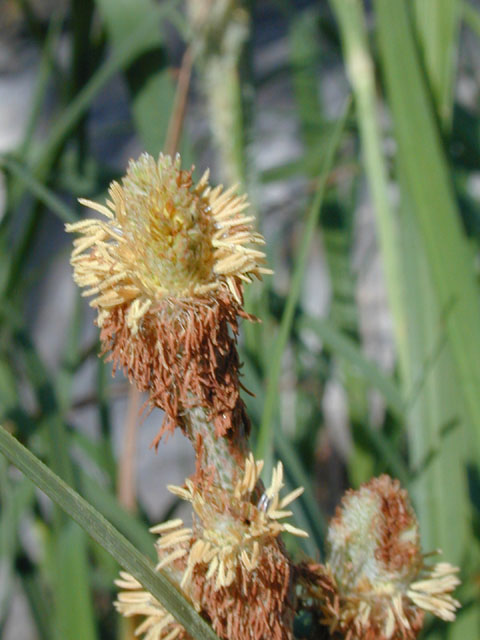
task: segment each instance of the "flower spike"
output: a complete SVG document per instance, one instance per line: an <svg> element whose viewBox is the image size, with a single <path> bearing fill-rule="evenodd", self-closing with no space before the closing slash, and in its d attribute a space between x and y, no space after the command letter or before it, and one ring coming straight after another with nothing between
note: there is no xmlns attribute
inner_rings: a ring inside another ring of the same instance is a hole
<svg viewBox="0 0 480 640"><path fill-rule="evenodd" d="M83 295L93 297L90 304L98 310L97 322L100 328L103 353L108 353L116 368L121 366L142 391L150 391L150 405L162 408L166 414L165 422L154 444L166 430L173 430L177 424L184 428L183 415L193 406L203 407L214 424L217 435L225 435L230 428L237 428L244 412L239 390L236 340L238 316L248 317L242 309L243 284L272 271L264 267L265 254L253 246L264 244L263 237L252 229L253 217L245 215L248 204L246 197L237 195L234 187L224 191L221 187L211 188L207 171L196 185L190 171L181 170L179 155L174 160L162 153L157 160L144 153L137 162L131 161L122 183L112 182L105 205L86 200L79 201L103 216L65 225L68 232L78 233L71 259L76 283L84 289Z"/></svg>
<svg viewBox="0 0 480 640"><path fill-rule="evenodd" d="M116 585L122 589L115 604L117 611L126 617L135 617L140 616L144 617L143 621L139 624L135 631L135 636L142 636L147 640L194 640L175 619L149 592L145 591L140 583L128 573L120 572L120 578L115 581Z"/></svg>
<svg viewBox="0 0 480 640"><path fill-rule="evenodd" d="M407 492L400 488L399 482L384 475L363 485L356 491L348 491L330 524L327 539L327 565L312 565L307 592L321 611L323 624L349 638L364 638L368 640L414 640L423 625L424 612L428 611L444 620L451 621L455 619L455 611L461 604L450 595L459 583L457 576L458 569L445 562L430 567L425 561L427 556L421 552L418 523L409 501Z"/></svg>
<svg viewBox="0 0 480 640"><path fill-rule="evenodd" d="M286 640L293 616L292 583L292 569L279 536L283 531L305 537L307 533L284 521L292 512L282 509L300 495L302 489L295 490L282 499L279 494L283 486L283 469L280 462L274 470L271 485L263 492L259 478L263 465L250 454L245 461L243 473L231 490L209 481L197 482L188 479L183 487L169 486L171 492L192 504L194 513L193 526L189 529L178 519L153 527L152 531L161 535L156 544L159 561L157 567L182 572L179 582L180 588L188 595L199 610L207 614L216 632L222 637L232 640L271 638L275 640Z"/></svg>

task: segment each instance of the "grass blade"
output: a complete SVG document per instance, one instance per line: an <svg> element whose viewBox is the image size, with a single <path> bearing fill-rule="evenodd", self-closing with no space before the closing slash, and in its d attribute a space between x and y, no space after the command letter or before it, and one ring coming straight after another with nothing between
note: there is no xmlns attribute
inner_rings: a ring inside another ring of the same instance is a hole
<svg viewBox="0 0 480 640"><path fill-rule="evenodd" d="M472 259L462 227L436 117L418 57L407 6L403 0L395 3L378 0L376 4L380 50L398 148L397 156L402 198L402 229L404 236L404 260L406 303L409 315L409 361L403 372L415 399L408 421L411 458L417 468L413 486L424 534L430 544L441 544L452 561L466 560L472 546L471 509L466 488L466 462L474 458L473 452L480 447L480 399L478 395L480 380L480 306ZM472 608L465 611L447 632L449 638L473 637L478 627L478 612ZM419 393L414 393L415 377L429 359L441 334L445 335L444 343L428 371Z"/></svg>
<svg viewBox="0 0 480 640"><path fill-rule="evenodd" d="M163 46L161 30L157 28L146 33L143 44L144 53L137 63L125 68L126 77L132 97L131 107L136 128L146 150L156 156L164 145L175 92L173 84L168 74L166 52ZM125 40L133 30L149 22L155 24L158 20L158 5L152 0L138 0L134 3L115 0L96 0L97 5L105 21L114 50L121 48Z"/></svg>
<svg viewBox="0 0 480 640"><path fill-rule="evenodd" d="M319 506L310 480L304 469L302 462L288 439L285 435L275 431L275 440L274 445L279 457L285 465L286 473L291 479L293 487L304 486L304 493L300 496L299 501L302 505L305 516L308 522L308 528L317 546L316 551L321 551L323 548L327 525L326 520Z"/></svg>
<svg viewBox="0 0 480 640"><path fill-rule="evenodd" d="M79 219L74 210L63 202L58 196L41 182L34 177L31 172L14 159L4 156L0 158L0 167L7 171L26 187L29 192L33 195L48 209L64 222L74 222Z"/></svg>
<svg viewBox="0 0 480 640"><path fill-rule="evenodd" d="M480 386L480 311L479 292L474 276L473 261L462 228L443 151L431 106L415 52L415 47L407 14L407 6L403 1L393 3L380 0L376 3L377 9L380 45L398 145L398 158L420 233L440 312L444 314L451 309L445 321L447 339L451 345L453 360L466 407L477 449L480 453L480 397L478 393Z"/></svg>
<svg viewBox="0 0 480 640"><path fill-rule="evenodd" d="M32 96L30 113L25 128L25 132L17 153L20 158L26 157L31 146L36 129L41 116L41 110L46 97L49 85L49 80L53 70L54 53L60 37L63 17L60 13L56 13L51 19L48 32L46 36L37 73L37 77L33 96Z"/></svg>
<svg viewBox="0 0 480 640"><path fill-rule="evenodd" d="M19 542L18 528L20 520L24 514L25 510L34 502L34 488L28 480L22 479L18 482L13 482L8 476L8 463L4 460L0 460L0 502L1 506L0 517L0 573L2 578L0 582L0 635L6 619L9 613L14 574L15 559Z"/></svg>
<svg viewBox="0 0 480 640"><path fill-rule="evenodd" d="M268 467L268 460L272 460L273 436L273 426L283 354L286 346L293 322L295 308L299 298L307 261L310 244L319 216L325 192L327 178L333 164L344 130L350 110L350 100L346 102L342 115L337 122L332 132L331 137L324 152L322 165L320 170L316 194L307 216L288 296L282 317L279 332L276 339L267 375L267 384L264 408L257 444L257 457L265 459Z"/></svg>
<svg viewBox="0 0 480 640"><path fill-rule="evenodd" d="M458 383L451 375L452 361L449 345L437 335L444 332L443 321L432 291L431 278L412 212L405 207L402 227L405 252L405 273L406 306L409 316L409 361L406 383L411 390L407 416L407 421L410 461L414 475L411 487L420 520L423 542L427 549L442 548L452 562L461 563L464 548L467 543L469 510L467 496L465 472L463 468L465 453L464 431L465 426ZM430 359L427 372L424 363ZM451 521L456 523L455 530L450 526Z"/></svg>
<svg viewBox="0 0 480 640"><path fill-rule="evenodd" d="M195 639L218 640L217 636L177 589L161 572L156 572L153 563L147 559L129 542L98 512L77 493L48 468L2 427L0 427L0 452L17 467L40 489L66 512L74 520L126 570L138 580L185 628Z"/></svg>
<svg viewBox="0 0 480 640"><path fill-rule="evenodd" d="M383 155L381 134L378 122L375 82L373 62L369 50L366 26L362 3L358 0L332 0L331 4L338 18L341 34L347 70L354 91L356 110L367 174L375 210L377 232L385 271L389 303L393 318L395 337L401 361L406 348L406 334L405 315L402 302L400 257L398 243L398 231L395 218L389 201L387 171Z"/></svg>
<svg viewBox="0 0 480 640"><path fill-rule="evenodd" d="M417 37L421 44L425 69L429 78L429 82L440 118L445 127L449 128L453 110L453 91L461 11L461 3L457 0L416 0L413 4Z"/></svg>
<svg viewBox="0 0 480 640"><path fill-rule="evenodd" d="M80 485L84 494L90 503L98 510L107 517L110 522L135 545L135 547L147 557L155 559L154 546L154 538L148 531L143 523L138 520L135 516L125 510L118 502L115 496L106 489L100 485L87 474L80 470Z"/></svg>
<svg viewBox="0 0 480 640"><path fill-rule="evenodd" d="M54 556L52 564L54 571L54 585L55 611L57 618L57 625L64 640L88 640L97 638L96 626L89 586L89 568L85 533L73 521L65 521L54 535Z"/></svg>
<svg viewBox="0 0 480 640"><path fill-rule="evenodd" d="M378 366L363 355L358 345L347 335L337 329L333 323L326 319L313 318L303 315L299 322L298 328L314 331L324 344L338 356L350 362L369 384L380 391L392 412L399 418L404 418L405 405L401 392L390 376L380 370Z"/></svg>
<svg viewBox="0 0 480 640"><path fill-rule="evenodd" d="M58 622L62 636L68 640L95 640L97 636L87 568L88 564L84 535L78 527L71 528L59 510L54 515L54 538L56 550L52 557L55 592L55 611L58 617ZM52 466L60 476L68 482L73 483L73 468L69 452L69 440L66 431L59 399L54 386L50 381L49 376L26 331L21 326L20 320L13 312L9 318L15 323L14 340L18 346L18 351L24 360L27 373L36 394L38 403L42 411L42 418L45 422L49 444L49 455ZM76 544L70 544L73 538ZM71 619L76 622L70 624Z"/></svg>
<svg viewBox="0 0 480 640"><path fill-rule="evenodd" d="M329 310L329 316L335 326L353 336L359 337L358 313L355 301L356 279L352 266L352 256L355 236L353 223L355 211L351 204L351 197L357 190L358 180L353 180L347 196L344 189L333 190L324 204L320 221L331 290ZM292 76L301 128L307 155L319 148L326 121L322 102L319 96L317 82L320 49L318 8L314 8L292 16L290 55L292 67ZM330 365L332 371L338 371L347 397L348 411L352 434L353 447L349 456L348 465L350 481L355 486L369 478L373 471L373 460L370 451L358 446L357 437L359 431L357 426L368 420L368 391L365 381L347 358L336 362L336 353ZM302 429L301 420L296 419L297 432ZM308 437L313 438L313 430L307 427Z"/></svg>

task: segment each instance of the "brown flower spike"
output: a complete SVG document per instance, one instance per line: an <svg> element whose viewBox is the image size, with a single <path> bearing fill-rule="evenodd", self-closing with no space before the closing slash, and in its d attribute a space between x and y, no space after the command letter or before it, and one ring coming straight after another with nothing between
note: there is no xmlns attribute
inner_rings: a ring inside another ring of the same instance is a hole
<svg viewBox="0 0 480 640"><path fill-rule="evenodd" d="M150 391L150 403L165 410L166 420L160 434L182 422L182 412L194 406L204 407L215 425L217 435L224 435L232 425L234 414L244 410L239 396L238 359L236 349L237 317L245 314L242 309L243 284L270 271L264 267L264 254L248 245L265 243L262 236L252 230L253 218L245 215L248 204L245 196L237 196L234 187L223 192L222 187L210 188L207 171L195 186L191 171L181 170L179 155L174 160L161 153L157 162L146 153L137 161L131 161L122 183L112 182L106 206L87 200L80 202L103 215L105 220L94 218L65 226L68 231L78 233L71 259L76 283L85 288L84 295L94 297L90 305L97 308L103 353L109 352L115 367L121 366L141 390Z"/></svg>
<svg viewBox="0 0 480 640"><path fill-rule="evenodd" d="M451 621L455 619L455 610L461 605L450 595L459 583L456 573L458 569L445 562L428 567L420 547L418 523L409 501L407 492L400 488L399 482L384 475L361 486L358 491L348 491L329 526L327 541L327 564L310 567L312 573L307 591L313 600L313 606L320 609L323 623L329 627L331 633L338 632L348 640L414 640L422 627L424 611L428 611L444 620Z"/></svg>
<svg viewBox="0 0 480 640"><path fill-rule="evenodd" d="M263 493L259 487L259 476L263 465L262 461L255 462L251 453L246 461L243 475L237 482L232 493L216 485L198 486L188 479L184 487L169 486L170 491L192 504L194 512L193 527L185 527L179 518L154 527L151 531L160 534L156 547L159 560L157 568L176 572L175 579L184 593L210 622L220 637L230 640L290 640L294 612L291 594L292 568L283 548L279 535L284 531L300 536L307 536L305 532L282 520L292 515L285 508L303 492L302 487L281 498L279 494L283 486L283 472L281 462L274 470L271 484ZM158 602L150 610L144 606L150 595L129 585L133 580L125 573L117 585L128 590L120 593L117 608L126 615L147 615L137 632L140 636L145 629L165 623L165 614Z"/></svg>
<svg viewBox="0 0 480 640"><path fill-rule="evenodd" d="M271 484L263 493L259 487L259 478L263 465L250 454L245 462L244 474L237 482L231 493L216 485L197 486L187 479L185 487L170 486L169 490L193 505L194 519L190 540L186 544L187 530L178 522L178 535L173 531L159 540L158 549L163 553L170 552L160 564L159 568L181 556L187 562L181 585L210 621L215 631L222 637L231 640L290 640L294 612L291 596L292 569L279 536L284 531L303 537L308 534L283 520L293 515L286 507L304 491L301 487L280 499L280 492L283 486L283 469L280 462L274 470Z"/></svg>

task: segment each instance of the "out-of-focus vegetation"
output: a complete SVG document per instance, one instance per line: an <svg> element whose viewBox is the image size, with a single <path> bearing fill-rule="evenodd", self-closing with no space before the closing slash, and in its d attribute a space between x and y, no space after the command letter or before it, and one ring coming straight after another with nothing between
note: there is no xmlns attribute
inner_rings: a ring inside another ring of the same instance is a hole
<svg viewBox="0 0 480 640"><path fill-rule="evenodd" d="M176 138L186 165L204 158L204 142L183 121L182 92L188 84L186 69L193 57L193 81L187 101L205 104L221 175L235 176L250 193L257 213L271 227L268 250L271 267L290 277L282 287L274 276L248 293L248 307L263 323L242 327L243 384L256 393L246 397L259 457L283 459L289 482L306 487L295 513L296 523L311 533L302 552L321 554L327 511L346 485L355 486L383 471L399 478L411 494L420 520L425 550L442 549L445 559L461 566L463 585L458 596L464 605L453 625L428 622L423 638L478 638L480 604L480 295L478 267L480 218L478 191L480 160L480 8L458 0L376 0L367 7L358 0L300 3L291 0L245 3L238 24L240 47L230 54L200 45L205 33L191 30L183 3L170 0L71 0L40 14L34 2L1 2L4 23L21 25L21 38L38 49L38 72L23 138L17 148L0 156L7 196L0 229L0 422L54 473L46 473L1 431L0 449L97 538L95 543L59 508L46 503L29 480L0 455L0 636L7 623L14 584L24 592L38 638L70 640L129 638L129 630L116 616L111 605L118 566L107 551L132 571L141 571L155 594L166 591L146 560L154 552L145 514L128 512L116 495L118 468L113 452L110 404L113 389L108 367L97 356L97 344L82 339L86 305L79 298L72 307L59 367L48 367L35 344L33 310L41 307L42 278L53 256L42 253L44 230L55 219L72 222L82 216L76 197L102 198L110 180L119 176L118 164L97 151L122 131L136 138L138 146L156 155ZM374 218L392 324L396 365L387 373L364 352L353 260L357 240L356 219L360 205L365 206L365 185ZM294 96L285 103L297 125L300 151L294 159L261 170L254 152L260 91L281 81ZM325 423L323 396L332 380L343 386L350 444L333 477L325 470ZM75 387L84 367L94 361L98 372L94 397L87 400L98 409L96 437L72 427L71 414L80 401ZM287 55L265 75L254 60L267 16L277 15ZM326 316L313 316L308 298L322 292L304 283L320 276L308 271L311 248L323 244L331 298ZM128 123L114 113L102 130L90 126L105 92L115 81L124 83L129 105ZM303 192L290 207L288 220L264 213L262 195L266 186L298 190ZM348 77L349 92L339 113L333 118L323 88L333 70ZM70 495L55 475L83 496L94 510ZM217 81L225 96L211 104ZM169 595L172 608L182 608L176 592ZM220 109L227 109L227 123L215 121ZM136 557L118 532L124 535L140 552ZM113 531L98 519L98 511L114 525ZM381 410L372 413L372 389ZM193 617L192 630L208 634Z"/></svg>

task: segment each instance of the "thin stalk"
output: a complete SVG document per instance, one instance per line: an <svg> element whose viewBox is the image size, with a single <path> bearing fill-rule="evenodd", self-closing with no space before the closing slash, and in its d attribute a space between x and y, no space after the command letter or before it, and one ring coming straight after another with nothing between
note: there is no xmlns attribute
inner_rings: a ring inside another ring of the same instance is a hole
<svg viewBox="0 0 480 640"><path fill-rule="evenodd" d="M282 317L279 332L275 342L268 372L266 394L264 407L257 445L257 458L264 458L267 469L272 466L273 456L273 431L274 419L278 403L278 388L282 366L282 360L291 330L296 306L300 295L311 243L318 221L326 189L327 181L330 172L341 140L350 110L351 101L348 99L341 115L334 127L331 137L324 151L323 160L319 175L315 197L309 210L301 240L297 258L284 311Z"/></svg>
<svg viewBox="0 0 480 640"><path fill-rule="evenodd" d="M166 153L172 156L176 153L180 142L185 117L188 93L189 92L193 61L193 57L190 48L187 48L184 54L180 68L174 102L168 126L165 144L165 149Z"/></svg>
<svg viewBox="0 0 480 640"><path fill-rule="evenodd" d="M134 512L136 508L136 454L137 444L138 422L141 405L141 393L136 387L132 385L129 390L127 404L126 418L125 420L123 446L119 461L117 480L117 492L119 503L129 511Z"/></svg>
<svg viewBox="0 0 480 640"><path fill-rule="evenodd" d="M379 242L386 276L389 303L393 318L396 342L401 366L404 368L404 355L407 349L406 332L406 319L402 301L400 257L399 252L397 223L390 202L388 191L388 176L382 149L382 137L379 125L379 116L376 101L374 68L369 49L367 31L362 3L358 0L330 0L338 19L347 70L355 98L355 103L367 175L373 201Z"/></svg>
<svg viewBox="0 0 480 640"><path fill-rule="evenodd" d="M72 98L84 87L88 80L92 65L91 54L91 38L89 37L94 13L94 0L72 0L73 48L71 62L71 76L70 97ZM84 161L87 153L88 140L86 126L86 114L78 123L76 130L76 136L78 144L78 152L77 159L80 165L79 170Z"/></svg>
<svg viewBox="0 0 480 640"><path fill-rule="evenodd" d="M194 407L185 411L184 422L186 433L195 449L197 458L196 463L197 469L205 471L212 468L216 471L216 479L224 490L232 490L244 470L245 460L248 450L246 438L236 438L231 440L228 435L224 436L216 436L214 423L208 418L206 410L201 407Z"/></svg>

